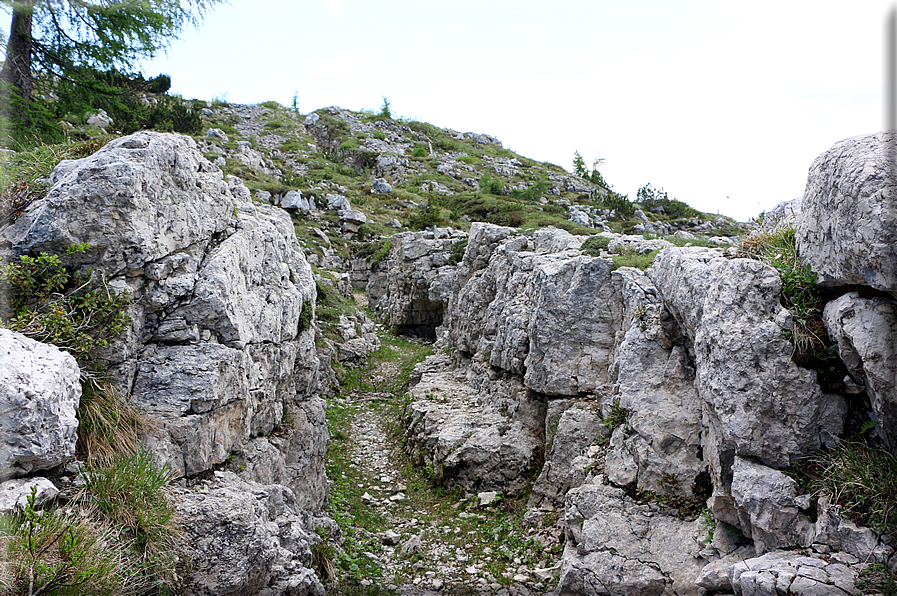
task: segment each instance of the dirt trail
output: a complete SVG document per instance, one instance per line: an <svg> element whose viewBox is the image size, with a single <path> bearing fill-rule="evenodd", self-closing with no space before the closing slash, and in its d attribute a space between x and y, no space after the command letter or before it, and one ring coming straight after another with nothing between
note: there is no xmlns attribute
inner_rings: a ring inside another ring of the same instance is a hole
<svg viewBox="0 0 897 596"><path fill-rule="evenodd" d="M332 482L331 509L346 534L345 552L356 557L354 563L342 561L348 569L338 593L423 595L454 594L493 594L503 596L526 596L550 593L554 573L544 570L556 556L541 552L537 534L521 525L522 503L495 503L482 507L479 497L433 486L426 469L415 468L402 450L398 424L405 392L377 390L393 384L409 369L413 356L406 340L383 338L382 358L371 357L367 369L357 370L354 380L360 387L331 399L330 412L333 447L329 455L328 472Z"/></svg>

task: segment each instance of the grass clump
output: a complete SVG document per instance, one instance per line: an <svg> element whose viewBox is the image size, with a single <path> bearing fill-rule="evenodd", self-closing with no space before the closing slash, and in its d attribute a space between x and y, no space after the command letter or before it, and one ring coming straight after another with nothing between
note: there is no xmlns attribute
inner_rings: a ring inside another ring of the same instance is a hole
<svg viewBox="0 0 897 596"><path fill-rule="evenodd" d="M156 468L150 454L141 452L130 457L119 457L108 467L88 467L83 473L87 486L64 508L36 510L36 488L32 492L22 513L0 515L0 586L4 594L19 595L53 594L58 596L139 594L157 595L174 593L178 560L174 553L178 535L173 509L162 489L172 475L166 468Z"/></svg>
<svg viewBox="0 0 897 596"><path fill-rule="evenodd" d="M385 260L388 256L392 248L392 238L383 238L381 240L367 243L358 249L355 255L358 258L366 258L370 257L372 265L376 265Z"/></svg>
<svg viewBox="0 0 897 596"><path fill-rule="evenodd" d="M585 254L596 257L600 257L602 250L607 251L611 239L604 236L591 236L585 240L581 246L580 250Z"/></svg>
<svg viewBox="0 0 897 596"><path fill-rule="evenodd" d="M126 546L145 582L160 588L174 583L177 558L173 551L179 536L173 507L161 489L175 476L168 467L157 467L150 452L141 450L131 456L118 455L111 466L90 468L84 472L89 499L109 525L117 529L117 539Z"/></svg>
<svg viewBox="0 0 897 596"><path fill-rule="evenodd" d="M461 262L466 251L468 243L468 237L452 244L451 252L448 263L451 265L456 265Z"/></svg>
<svg viewBox="0 0 897 596"><path fill-rule="evenodd" d="M831 502L846 517L857 524L867 526L880 533L897 536L897 457L879 440L861 435L855 438L842 440L835 448L820 452L794 465L790 471L802 488L818 495L831 494Z"/></svg>
<svg viewBox="0 0 897 596"><path fill-rule="evenodd" d="M645 254L639 254L631 250L623 249L623 251L612 257L613 263L612 269L617 269L621 267L631 267L644 270L651 266L660 250L658 249Z"/></svg>
<svg viewBox="0 0 897 596"><path fill-rule="evenodd" d="M804 366L815 363L816 355L824 351L828 346L827 337L821 317L822 299L822 290L816 285L817 277L808 266L803 265L797 253L795 237L795 228L793 222L775 222L770 226L755 231L742 238L739 248L742 255L765 263L777 269L782 281L782 303L791 313L794 327L786 332L794 346L793 360Z"/></svg>

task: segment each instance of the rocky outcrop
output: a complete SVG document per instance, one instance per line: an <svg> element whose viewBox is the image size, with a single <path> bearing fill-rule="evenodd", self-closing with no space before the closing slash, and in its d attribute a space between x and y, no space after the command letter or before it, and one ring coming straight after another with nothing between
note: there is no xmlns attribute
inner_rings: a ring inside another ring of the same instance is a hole
<svg viewBox="0 0 897 596"><path fill-rule="evenodd" d="M448 300L444 278L453 276L455 267L449 265L452 246L464 238L464 233L449 229L436 228L432 231L399 233L391 237L392 246L386 261L368 276L367 293L371 306L381 312L384 320L396 327L404 334L435 339L437 327L442 324L444 313ZM367 264L358 263L359 268L367 268Z"/></svg>
<svg viewBox="0 0 897 596"><path fill-rule="evenodd" d="M452 354L431 357L418 371L418 380L405 419L409 449L444 483L516 493L534 445L545 440L545 462L531 494L527 521L542 524L552 510L564 506L567 541L557 594L701 594L703 589L730 590L729 569L746 558L783 548L809 547L888 559L890 552L875 534L865 535L823 502L810 501L781 470L818 449L836 444L848 410L844 398L822 392L814 373L792 362L792 345L783 331L792 328L791 314L780 303L782 283L776 270L755 260L735 258L719 249L666 247L646 272L627 268L613 270L609 260L581 254L579 239L548 227L527 237L507 228L474 223L459 266L426 269L427 262L416 258L415 283L390 285L388 304L407 304L409 293L438 298L445 311L436 346ZM707 501L708 523L735 529L746 543L709 540L706 525L693 517L679 518L659 505L677 503L700 509ZM854 348L870 362L865 373L859 356L853 374L863 384L870 370L881 385L884 374L874 363L887 361L887 349ZM399 241L405 255L430 254L427 242L408 234ZM853 345L854 327L842 324L843 350ZM876 299L877 317L893 303Z"/></svg>
<svg viewBox="0 0 897 596"><path fill-rule="evenodd" d="M897 181L893 164L897 132L889 131L872 135L858 136L841 141L817 158L811 166L797 224L796 241L802 260L817 274L819 284L828 286L865 285L897 296Z"/></svg>
<svg viewBox="0 0 897 596"><path fill-rule="evenodd" d="M269 205L254 204L239 178L223 178L219 169L204 159L191 138L144 132L114 140L90 157L61 163L53 173L53 186L46 198L32 204L14 224L0 231L0 247L7 256L45 251L59 254L67 265L90 269L117 290L129 292L128 327L103 353L112 382L152 420L143 444L191 485L213 468L229 466L243 478L230 472L217 476L212 486L182 489L179 505L191 543L194 571L187 579L193 594L324 594L311 566L309 546L317 540L309 512L321 511L329 488L323 465L328 441L324 399L317 394L319 362L315 344L315 283L286 211ZM60 457L27 453L18 455L17 470L38 468L34 455L40 455L48 468L73 455L78 395L72 390L46 411L51 415L46 422L9 418L36 432L65 435L66 446L54 446ZM78 386L78 370L72 358L57 353L53 362L26 345L28 365L17 363L11 369L18 377L46 359L43 388L23 393L51 398L50 384ZM72 243L86 243L87 251L68 255L66 250ZM9 393L22 410L22 391ZM53 428L71 417L71 424L56 432Z"/></svg>
<svg viewBox="0 0 897 596"><path fill-rule="evenodd" d="M251 596L324 596L324 588L311 568L312 562L311 546L320 541L313 528L315 520L297 506L294 494L286 487L274 484L264 485L240 480L231 472L216 472L213 480L204 482L200 490L182 493L177 512L182 516L192 568L184 593L189 596Z"/></svg>
<svg viewBox="0 0 897 596"><path fill-rule="evenodd" d="M0 481L59 466L74 456L78 424L76 414L81 396L80 371L75 358L53 346L41 343L9 330L0 327L0 438Z"/></svg>
<svg viewBox="0 0 897 596"><path fill-rule="evenodd" d="M897 369L894 365L897 360L897 303L882 297L872 298L862 298L857 292L850 292L825 305L823 316L829 336L836 344L840 359L847 367L853 381L865 389L875 416L880 425L879 434L892 445L897 441Z"/></svg>
<svg viewBox="0 0 897 596"><path fill-rule="evenodd" d="M162 423L161 430L147 443L180 474L194 475L225 461L250 441L280 426L290 408L304 413L291 420L305 420L309 428L292 430L319 438L317 449L303 455L317 462L321 477L326 438L322 404L313 396L317 367L313 326L302 322L304 309L313 309L315 290L310 269L300 249L287 214L278 208L251 203L248 191L237 178L223 179L219 170L203 158L190 138L158 133L140 133L113 141L91 157L61 163L53 173L55 184L46 198L33 204L16 223L1 232L12 253L54 252L64 254L70 243L88 243L88 250L67 259L73 265L88 267L131 296L129 328L122 339L111 344L105 355L111 374L133 403ZM321 479L281 477L278 482L321 485ZM310 466L294 461L297 467L309 472ZM92 209L82 208L87 199Z"/></svg>

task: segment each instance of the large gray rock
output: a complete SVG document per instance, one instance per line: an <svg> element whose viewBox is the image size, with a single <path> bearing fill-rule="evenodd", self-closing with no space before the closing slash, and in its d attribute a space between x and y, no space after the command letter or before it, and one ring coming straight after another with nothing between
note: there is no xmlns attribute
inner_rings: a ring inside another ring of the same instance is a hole
<svg viewBox="0 0 897 596"><path fill-rule="evenodd" d="M694 364L683 345L684 337L676 322L664 306L655 286L644 272L629 268L621 268L614 273L614 279L620 286L624 304L623 324L617 339L611 376L615 381L613 399L628 412L626 433L619 436L608 456L608 474L616 483L634 471L638 488L655 492L688 497L701 490L699 476L707 467L701 456L701 401L696 390Z"/></svg>
<svg viewBox="0 0 897 596"><path fill-rule="evenodd" d="M47 252L64 255L73 242L85 242L91 244L87 252L69 256L63 260L91 266L97 273L110 277L126 273L138 273L144 266L198 243L207 242L213 235L222 231L233 218L234 199L219 170L202 157L191 138L172 134L142 132L112 141L94 155L78 160L60 162L52 174L54 184L45 199L33 203L14 224L0 232L0 247L8 243L15 254Z"/></svg>
<svg viewBox="0 0 897 596"><path fill-rule="evenodd" d="M0 327L0 444L0 481L59 466L74 456L78 424L76 414L81 396L80 369L72 356L51 345L41 343L6 329Z"/></svg>
<svg viewBox="0 0 897 596"><path fill-rule="evenodd" d="M444 485L458 485L469 491L500 491L506 494L516 494L527 487L529 474L541 447L541 423L545 415L544 403L539 400L515 378L504 378L497 370L490 381L483 381L485 364L470 370L446 370L449 359L443 355L433 355L416 367L422 379L412 389L413 400L405 410L404 419L406 442L405 448L420 464L429 463L433 468L435 480Z"/></svg>
<svg viewBox="0 0 897 596"><path fill-rule="evenodd" d="M771 467L784 467L824 446L832 446L843 427L846 405L842 397L823 394L817 384L815 372L797 367L791 359L792 346L781 331L792 327L791 315L780 305L781 281L776 270L755 260L723 258L719 250L696 248L671 248L661 252L648 272L669 310L690 342L695 364L697 389L702 401L703 451L709 464L714 487L714 515L727 522L738 523L727 489L731 482L731 468L735 455L754 458Z"/></svg>
<svg viewBox="0 0 897 596"><path fill-rule="evenodd" d="M253 204L248 190L238 178L223 179L220 171L205 160L191 139L176 135L144 132L112 141L100 151L84 159L61 163L53 173L54 185L46 199L34 203L16 223L0 232L9 253L46 250L63 254L65 262L91 268L106 276L112 287L130 292L129 328L104 351L111 378L129 398L159 422L146 441L160 461L166 461L182 474L196 474L222 463L254 439L283 428L277 444L285 475L278 482L293 487L299 500L310 509L322 508L326 490L323 460L327 437L323 408L315 394L319 365L314 339L313 309L316 291L311 269L304 257L288 213L274 206ZM85 254L65 255L65 249L73 242L91 243Z"/></svg>
<svg viewBox="0 0 897 596"><path fill-rule="evenodd" d="M555 596L681 595L697 595L703 593L693 584L705 562L698 555L705 547L706 530L699 521L687 522L660 513L650 506L638 504L628 498L622 490L601 484L588 484L568 491L565 512L567 543L561 561L560 577Z"/></svg>
<svg viewBox="0 0 897 596"><path fill-rule="evenodd" d="M315 535L312 519L298 508L292 491L281 485L265 485L241 480L229 472L216 472L212 482L207 481L200 492L182 492L176 507L183 521L191 563L190 572L185 579L185 595L190 596L246 596L255 595L276 596L324 596L324 589L312 569L311 546L321 540Z"/></svg>
<svg viewBox="0 0 897 596"><path fill-rule="evenodd" d="M611 265L609 261L583 255L578 251L579 241L565 231L549 228L537 231L532 238L512 235L510 230L476 223L471 229L467 249L455 277L456 294L451 298L446 325L452 346L468 354L488 354L492 365L524 376L526 385L537 392L553 395L575 395L595 390L606 383L621 307L619 291L611 279Z"/></svg>
<svg viewBox="0 0 897 596"><path fill-rule="evenodd" d="M28 504L28 500L34 489L34 508L40 508L59 494L59 490L46 478L37 477L9 480L0 484L0 513L21 513Z"/></svg>
<svg viewBox="0 0 897 596"><path fill-rule="evenodd" d="M595 403L580 402L565 410L557 421L557 425L552 436L545 439L550 442L546 447L545 462L539 476L533 485L528 507L537 507L545 503L554 507L562 507L566 493L572 488L581 485L586 478L587 472L577 459L588 453L590 447L604 443L609 439L610 430L602 424L602 418Z"/></svg>
<svg viewBox="0 0 897 596"><path fill-rule="evenodd" d="M736 595L747 596L778 596L785 594L796 596L845 596L859 593L854 582L857 573L847 565L833 560L807 556L785 551L778 551L743 561L732 566L729 572L730 584Z"/></svg>
<svg viewBox="0 0 897 596"><path fill-rule="evenodd" d="M811 503L811 495L797 495L796 481L781 472L736 456L733 468L732 494L741 521L740 526L753 541L758 555L780 547L809 546L815 536L815 526L801 510L809 510Z"/></svg>
<svg viewBox="0 0 897 596"><path fill-rule="evenodd" d="M888 131L875 134L855 137L840 141L814 161L810 169L797 225L796 240L801 259L818 275L818 282L825 286L865 285L897 295L897 180L893 163L897 131Z"/></svg>
<svg viewBox="0 0 897 596"><path fill-rule="evenodd" d="M864 299L854 291L826 304L823 318L830 337L837 345L838 353L850 372L854 380L864 386L880 426L880 433L886 441L893 445L897 439L897 303L883 298Z"/></svg>

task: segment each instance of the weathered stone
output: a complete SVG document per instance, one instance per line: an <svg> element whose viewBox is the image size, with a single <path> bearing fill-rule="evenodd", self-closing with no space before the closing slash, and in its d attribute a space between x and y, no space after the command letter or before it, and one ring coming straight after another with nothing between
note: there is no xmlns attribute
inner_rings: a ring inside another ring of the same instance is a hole
<svg viewBox="0 0 897 596"><path fill-rule="evenodd" d="M608 428L601 423L601 417L596 404L581 402L565 410L558 420L553 435L547 437L546 460L539 476L533 486L528 508L538 507L545 501L554 506L559 507L563 505L564 497L569 489L580 485L586 478L574 464L574 460L593 445L608 440L610 432Z"/></svg>
<svg viewBox="0 0 897 596"><path fill-rule="evenodd" d="M307 212L316 209L316 206L313 197L303 197L300 190L289 190L279 202L282 209L292 209Z"/></svg>
<svg viewBox="0 0 897 596"><path fill-rule="evenodd" d="M796 482L781 472L736 456L732 470L733 478L731 489L740 520L740 526L753 541L758 556L780 547L809 546L815 535L815 527L801 510L810 509L810 495L797 496Z"/></svg>
<svg viewBox="0 0 897 596"><path fill-rule="evenodd" d="M624 304L623 327L618 335L611 374L615 379L613 399L627 412L627 436L614 439L612 451L608 455L608 475L616 484L629 478L623 471L636 469L638 489L689 497L698 489L695 484L706 465L699 455L701 451L701 402L696 390L694 365L683 345L684 338L676 322L666 309L653 283L643 272L629 268L620 268L614 274L614 281L620 286Z"/></svg>
<svg viewBox="0 0 897 596"><path fill-rule="evenodd" d="M223 130L216 128L210 128L206 133L206 138L218 140L227 143L229 139L227 135Z"/></svg>
<svg viewBox="0 0 897 596"><path fill-rule="evenodd" d="M87 118L86 123L91 126L95 126L104 130L115 122L113 120L104 110L100 110L97 112L92 114Z"/></svg>
<svg viewBox="0 0 897 596"><path fill-rule="evenodd" d="M897 440L897 363L897 304L884 298L863 299L854 291L826 304L823 317L830 338L837 344L838 354L847 367L854 380L864 385L880 427L880 435L893 446Z"/></svg>
<svg viewBox="0 0 897 596"><path fill-rule="evenodd" d="M704 432L703 451L709 463L714 487L714 514L718 519L738 524L726 489L731 482L731 467L734 456L753 457L772 467L784 467L822 446L833 445L843 426L846 404L841 397L822 394L813 371L797 367L791 360L792 347L781 331L792 327L791 315L780 304L781 281L776 270L757 261L723 258L718 250L697 248L671 248L661 252L648 272L669 311L674 315L694 354L698 394L701 398Z"/></svg>
<svg viewBox="0 0 897 596"><path fill-rule="evenodd" d="M53 499L59 494L59 490L47 478L38 478L19 479L9 480L0 484L0 513L18 513L24 511L34 488L35 496L34 507L37 509Z"/></svg>
<svg viewBox="0 0 897 596"><path fill-rule="evenodd" d="M74 456L78 423L76 414L81 396L80 370L74 358L54 346L38 342L13 331L0 328L0 440L0 481L55 467Z"/></svg>
<svg viewBox="0 0 897 596"><path fill-rule="evenodd" d="M189 543L191 567L185 582L185 593L189 596L246 595L266 593L272 596L324 596L324 588L310 569L312 557L310 547L319 541L310 525L313 521L297 509L292 491L280 485L263 485L253 482L242 481L230 472L216 472L213 481L206 485L203 492L187 492L182 494L177 506Z"/></svg>
<svg viewBox="0 0 897 596"><path fill-rule="evenodd" d="M796 229L797 248L803 262L817 274L819 284L827 286L865 285L897 295L897 175L894 168L894 149L897 142L897 131L889 131L842 140L818 157L811 166Z"/></svg>
<svg viewBox="0 0 897 596"><path fill-rule="evenodd" d="M392 186L383 178L375 178L372 184L372 191L376 193L387 194L391 192Z"/></svg>
<svg viewBox="0 0 897 596"><path fill-rule="evenodd" d="M694 582L704 564L697 554L704 548L703 539L707 533L699 521L687 522L652 511L650 507L632 502L622 490L599 484L588 484L568 491L564 518L567 526L567 543L562 559L557 595L584 595L665 594L698 595Z"/></svg>
<svg viewBox="0 0 897 596"><path fill-rule="evenodd" d="M729 572L730 584L736 595L747 596L779 596L786 593L795 596L833 596L859 593L854 583L855 573L848 567L840 563L829 563L822 559L784 551L777 551L733 565Z"/></svg>

